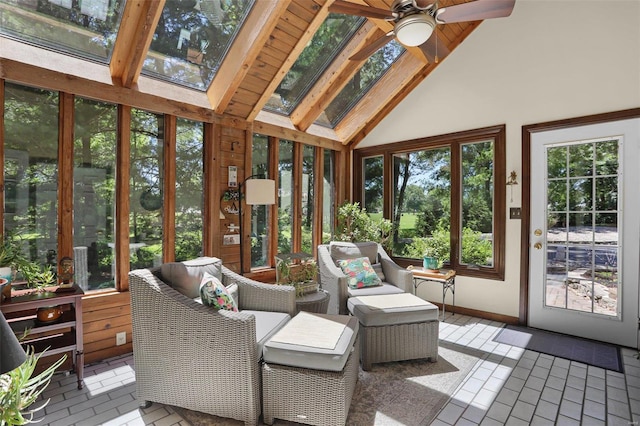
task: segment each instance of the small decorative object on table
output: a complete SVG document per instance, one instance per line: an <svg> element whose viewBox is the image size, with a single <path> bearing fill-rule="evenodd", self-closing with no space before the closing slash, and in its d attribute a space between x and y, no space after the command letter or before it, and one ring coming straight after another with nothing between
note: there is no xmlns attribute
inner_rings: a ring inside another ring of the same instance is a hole
<svg viewBox="0 0 640 426"><path fill-rule="evenodd" d="M304 253L293 253L289 254L279 254L275 256L276 264L276 283L279 285L290 285L296 287L296 295L299 297L309 293L317 292L318 288L317 277L318 269L316 261L311 255Z"/></svg>

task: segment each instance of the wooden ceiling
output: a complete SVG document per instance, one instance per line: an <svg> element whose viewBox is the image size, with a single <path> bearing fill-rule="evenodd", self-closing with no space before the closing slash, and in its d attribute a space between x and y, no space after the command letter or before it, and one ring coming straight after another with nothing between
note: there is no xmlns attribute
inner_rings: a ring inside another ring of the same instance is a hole
<svg viewBox="0 0 640 426"><path fill-rule="evenodd" d="M36 48L0 38L0 77L34 84L26 75L32 75L31 79L44 78L39 84L45 87L141 107L148 105L154 110L207 121L218 119L249 122L255 131L270 134L288 132L297 140L354 146L363 138L479 25L480 21L439 25L432 37L438 37L438 59L427 58L419 48L410 48L333 130L314 124L315 120L364 63L347 59L354 53L394 28L391 22L371 19L362 26L289 117L261 110L328 14L332 0L258 0L243 26L208 90L204 93L141 76L141 70L163 7L167 0L127 0L108 71L101 66L40 49L36 59L28 53ZM349 0L388 10L393 0ZM439 7L458 4L465 0L440 0Z"/></svg>

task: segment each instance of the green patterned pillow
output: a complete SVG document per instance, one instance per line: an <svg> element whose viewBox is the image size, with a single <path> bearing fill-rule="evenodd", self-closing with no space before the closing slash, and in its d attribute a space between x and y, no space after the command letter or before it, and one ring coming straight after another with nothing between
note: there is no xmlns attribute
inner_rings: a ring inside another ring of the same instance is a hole
<svg viewBox="0 0 640 426"><path fill-rule="evenodd" d="M382 283L380 279L371 265L367 257L360 257L362 258L338 260L336 263L348 278L348 286L354 289L373 286L381 285Z"/></svg>
<svg viewBox="0 0 640 426"><path fill-rule="evenodd" d="M203 304L212 307L217 310L224 309L222 310L238 311L236 303L232 296L224 285L215 277L207 273L205 273L200 285L200 293Z"/></svg>

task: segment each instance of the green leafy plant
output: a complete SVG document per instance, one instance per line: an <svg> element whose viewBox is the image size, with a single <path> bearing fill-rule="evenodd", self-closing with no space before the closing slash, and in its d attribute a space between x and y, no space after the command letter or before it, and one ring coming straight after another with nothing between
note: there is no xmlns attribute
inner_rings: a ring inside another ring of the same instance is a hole
<svg viewBox="0 0 640 426"><path fill-rule="evenodd" d="M337 222L335 239L339 241L361 242L368 241L373 241L381 244L386 247L393 229L393 225L391 221L383 218L377 219L371 217L366 211L366 209L361 209L359 203L353 203L345 202L338 208L337 217Z"/></svg>
<svg viewBox="0 0 640 426"><path fill-rule="evenodd" d="M66 359L66 354L38 375L32 376L38 362L45 352L35 356L33 348L29 347L26 352L26 361L16 369L0 376L0 425L21 425L33 422L34 414L45 407L49 403L48 399L41 404L33 408L31 407L40 395L48 386L55 371Z"/></svg>
<svg viewBox="0 0 640 426"><path fill-rule="evenodd" d="M34 262L25 262L21 265L17 267L22 274L27 283L28 287L33 289L42 290L46 287L52 285L56 282L56 274L50 266L43 267Z"/></svg>
<svg viewBox="0 0 640 426"><path fill-rule="evenodd" d="M0 267L10 267L15 268L24 263L25 259L22 253L17 239L12 235L5 234L4 236L0 235Z"/></svg>
<svg viewBox="0 0 640 426"><path fill-rule="evenodd" d="M318 269L317 263L312 257L299 259L291 259L284 255L283 258L276 257L277 284L282 285L290 285L295 287L296 291L296 296L302 296L310 283L315 283L317 279Z"/></svg>

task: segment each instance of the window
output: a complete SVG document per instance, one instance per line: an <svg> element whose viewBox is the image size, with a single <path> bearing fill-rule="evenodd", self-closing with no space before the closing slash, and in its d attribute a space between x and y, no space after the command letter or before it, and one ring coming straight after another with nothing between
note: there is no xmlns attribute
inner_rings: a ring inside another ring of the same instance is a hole
<svg viewBox="0 0 640 426"><path fill-rule="evenodd" d="M193 88L204 90L209 86L228 50L242 26L253 5L254 0L231 0L227 1L167 1L161 15L143 67L143 73Z"/></svg>
<svg viewBox="0 0 640 426"><path fill-rule="evenodd" d="M342 119L367 93L384 74L388 71L391 66L406 50L400 44L393 40L381 48L375 53L369 57L362 67L356 73L318 118L316 124L331 128L335 128Z"/></svg>
<svg viewBox="0 0 640 426"><path fill-rule="evenodd" d="M117 109L116 105L78 98L75 100L74 159L73 237L75 269L75 283L85 290L109 289L115 287L115 258L113 249L115 226L115 197L117 126Z"/></svg>
<svg viewBox="0 0 640 426"><path fill-rule="evenodd" d="M178 118L176 129L176 156L175 165L176 169L175 214L175 261L182 261L202 256L203 250L203 228L204 204L203 189L204 185L203 176L203 123Z"/></svg>
<svg viewBox="0 0 640 426"><path fill-rule="evenodd" d="M505 182L505 126L488 128L358 150L355 154L356 173L362 177L361 198L370 215L382 210L383 188L390 187L393 192L384 202L388 207L389 215L394 225L393 244L393 255L413 260L414 265L426 252L435 251L445 267L454 268L458 274L495 279L504 279L505 186L496 186L496 182ZM390 162L391 177L384 175L386 161Z"/></svg>
<svg viewBox="0 0 640 426"><path fill-rule="evenodd" d="M368 214L378 214L382 218L383 210L384 191L383 170L384 161L382 156L377 156L375 157L365 158L363 161L363 173L364 183L361 207L367 210Z"/></svg>
<svg viewBox="0 0 640 426"><path fill-rule="evenodd" d="M0 33L30 43L46 48L97 61L105 64L109 61L117 33L124 4L124 0L102 1L86 1L58 0L46 1L0 0L0 14L2 22L0 26Z"/></svg>
<svg viewBox="0 0 640 426"><path fill-rule="evenodd" d="M333 239L334 231L334 219L336 211L335 206L336 202L335 195L335 191L334 170L335 166L334 161L334 151L325 148L324 153L324 165L323 188L323 201L322 234L322 243L327 244Z"/></svg>
<svg viewBox="0 0 640 426"><path fill-rule="evenodd" d="M278 196L278 253L292 253L293 209L293 153L294 143L290 141L282 140L279 143L278 183L279 181Z"/></svg>
<svg viewBox="0 0 640 426"><path fill-rule="evenodd" d="M343 48L362 24L366 18L351 15L330 13L288 72L263 109L286 115L290 115L300 102L307 94L322 74Z"/></svg>
<svg viewBox="0 0 640 426"><path fill-rule="evenodd" d="M302 179L301 203L302 223L301 222L302 237L301 244L302 248L302 252L309 253L313 253L313 249L314 243L313 239L314 211L314 199L315 201L314 187L315 147L303 144Z"/></svg>
<svg viewBox="0 0 640 426"><path fill-rule="evenodd" d="M246 207L250 208L251 216L251 268L259 267L270 266L269 257L269 235L268 230L270 222L270 216L271 206L265 205L254 205ZM269 178L269 137L262 135L254 134L252 148L252 166L251 175L256 175L265 178Z"/></svg>
<svg viewBox="0 0 640 426"><path fill-rule="evenodd" d="M131 113L130 180L129 188L130 192L130 243L129 247L130 255L130 269L135 269L159 266L162 262L163 250L162 246L163 236L163 166L164 116L136 109L132 109Z"/></svg>
<svg viewBox="0 0 640 426"><path fill-rule="evenodd" d="M58 93L20 86L7 83L5 87L5 161L4 166L6 187L5 204L4 231L18 237L23 245L23 250L27 258L43 266L48 265L54 267L57 263L58 229Z"/></svg>

